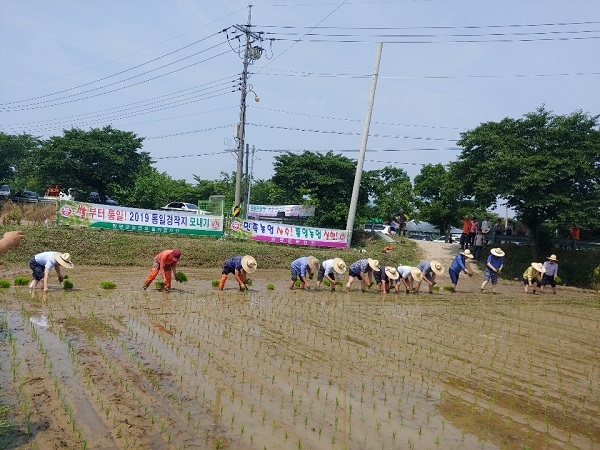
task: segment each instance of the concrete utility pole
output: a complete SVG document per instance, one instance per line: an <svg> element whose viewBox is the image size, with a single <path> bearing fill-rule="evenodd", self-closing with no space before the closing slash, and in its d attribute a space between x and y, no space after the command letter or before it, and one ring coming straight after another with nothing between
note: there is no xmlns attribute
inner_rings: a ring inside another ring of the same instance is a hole
<svg viewBox="0 0 600 450"><path fill-rule="evenodd" d="M248 91L255 94L255 101L259 102L259 97L254 92L251 85L247 85L248 71L248 66L255 61L259 59L262 53L263 49L257 46L251 46L254 42L263 40L260 34L255 33L251 31L251 9L252 5L248 5L248 22L246 26L234 25L237 30L245 34L245 43L241 84L240 120L235 131L235 137L237 141L237 165L234 207L234 211L240 211L241 197L241 186L244 157L246 110L246 99Z"/></svg>
<svg viewBox="0 0 600 450"><path fill-rule="evenodd" d="M352 194L347 223L347 244L350 248L359 193L360 184L362 175L363 167L367 144L370 125L373 107L378 76L383 44L380 41L378 48L375 63L374 72L372 78L372 83L363 133L362 141L359 155Z"/></svg>

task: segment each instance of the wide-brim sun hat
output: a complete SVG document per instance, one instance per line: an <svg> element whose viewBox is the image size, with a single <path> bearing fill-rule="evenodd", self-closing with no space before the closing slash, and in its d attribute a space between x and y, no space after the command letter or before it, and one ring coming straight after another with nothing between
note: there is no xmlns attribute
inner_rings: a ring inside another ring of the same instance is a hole
<svg viewBox="0 0 600 450"><path fill-rule="evenodd" d="M68 253L62 253L55 252L54 255L56 262L62 266L66 268L72 268L75 266L74 265L71 260L71 255Z"/></svg>
<svg viewBox="0 0 600 450"><path fill-rule="evenodd" d="M253 273L257 268L257 263L254 257L253 257L249 255L246 255L242 257L242 259L241 264L244 271L248 273Z"/></svg>
<svg viewBox="0 0 600 450"><path fill-rule="evenodd" d="M491 250L491 254L498 257L502 257L505 256L505 252L503 251L499 248L492 248Z"/></svg>
<svg viewBox="0 0 600 450"><path fill-rule="evenodd" d="M435 274L439 274L443 273L444 269L441 263L435 260L432 260L430 264L431 268L431 269Z"/></svg>
<svg viewBox="0 0 600 450"><path fill-rule="evenodd" d="M346 272L347 268L345 262L340 258L334 258L333 263L333 268L335 272L339 274L343 274Z"/></svg>
<svg viewBox="0 0 600 450"><path fill-rule="evenodd" d="M544 273L546 272L546 270L543 266L542 263L536 262L532 262L531 265L537 272Z"/></svg>
<svg viewBox="0 0 600 450"><path fill-rule="evenodd" d="M410 271L411 273L412 279L418 282L420 282L422 279L422 272L419 268L415 267L411 267Z"/></svg>
<svg viewBox="0 0 600 450"><path fill-rule="evenodd" d="M397 280L399 277L400 276L396 268L390 266L386 266L385 269L385 273L388 278L393 280Z"/></svg>
<svg viewBox="0 0 600 450"><path fill-rule="evenodd" d="M308 258L307 263L311 270L315 272L318 271L319 266L320 262L318 259L313 256L308 256Z"/></svg>
<svg viewBox="0 0 600 450"><path fill-rule="evenodd" d="M547 257L548 260L553 261L558 261L558 260L555 254L553 254L549 257Z"/></svg>
<svg viewBox="0 0 600 450"><path fill-rule="evenodd" d="M380 269L379 261L371 258L368 258L368 264L374 272L375 271L379 271Z"/></svg>
<svg viewBox="0 0 600 450"><path fill-rule="evenodd" d="M470 251L469 249L465 249L464 251L460 252L460 254L465 256L465 257L470 259L473 258L474 258L474 256Z"/></svg>

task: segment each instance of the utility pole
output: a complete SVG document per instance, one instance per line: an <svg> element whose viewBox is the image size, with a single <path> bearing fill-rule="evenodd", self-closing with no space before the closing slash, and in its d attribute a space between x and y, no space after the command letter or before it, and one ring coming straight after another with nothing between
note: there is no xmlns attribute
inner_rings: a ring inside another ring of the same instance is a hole
<svg viewBox="0 0 600 450"><path fill-rule="evenodd" d="M376 56L374 71L372 78L372 83L365 121L362 140L357 166L348 217L347 224L347 244L350 248L354 222L358 200L360 184L362 176L363 165L365 156L371 119L374 104L375 94L379 71L379 67L381 58L383 43L380 41Z"/></svg>
<svg viewBox="0 0 600 450"><path fill-rule="evenodd" d="M252 5L248 5L248 21L246 26L238 25L233 26L245 35L245 43L243 61L243 69L241 82L240 120L236 128L235 133L235 137L237 141L237 164L234 209L234 216L236 211L241 212L240 206L241 202L241 186L244 157L245 132L246 114L246 98L248 92L253 92L255 96L255 101L259 102L259 98L254 92L251 85L247 85L248 71L248 66L252 63L260 58L263 50L261 47L251 45L255 42L259 42L263 40L260 34L251 31L251 9Z"/></svg>

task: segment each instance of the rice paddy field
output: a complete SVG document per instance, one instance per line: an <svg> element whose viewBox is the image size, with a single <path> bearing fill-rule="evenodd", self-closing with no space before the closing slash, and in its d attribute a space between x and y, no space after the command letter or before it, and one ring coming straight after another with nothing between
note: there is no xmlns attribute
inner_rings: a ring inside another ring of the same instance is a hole
<svg viewBox="0 0 600 450"><path fill-rule="evenodd" d="M0 427L0 448L25 449L590 449L600 448L600 298L596 292L560 287L557 295L525 295L517 282L500 282L497 295L479 292L480 276L461 280L456 295L442 289L431 294L385 295L368 292L339 292L289 291L287 270L256 271L250 292L239 292L232 276L222 293L211 286L216 270L184 269L189 281L169 293L140 289L148 269L132 267L78 267L68 274L75 287L65 290L54 282L47 296L18 285L0 290ZM114 282L113 290L100 287L102 281Z"/></svg>

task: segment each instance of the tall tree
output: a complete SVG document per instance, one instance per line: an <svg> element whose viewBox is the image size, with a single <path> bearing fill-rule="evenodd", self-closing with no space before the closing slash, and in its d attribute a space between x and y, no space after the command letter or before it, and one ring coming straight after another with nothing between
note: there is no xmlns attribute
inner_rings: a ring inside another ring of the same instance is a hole
<svg viewBox="0 0 600 450"><path fill-rule="evenodd" d="M31 176L31 164L34 160L31 156L33 151L40 146L41 142L39 139L27 134L15 135L11 135L0 132L0 182L11 182L16 181L19 186L12 186L13 189L25 187L36 189L35 181Z"/></svg>
<svg viewBox="0 0 600 450"><path fill-rule="evenodd" d="M275 157L273 182L285 192L286 203L293 204L309 204L315 206L315 216L310 219L308 224L321 227L333 227L345 230L356 169L356 162L345 157L330 152L323 154L306 151L299 155L288 152ZM361 217L364 212L368 198L366 189L360 188L357 210L357 216Z"/></svg>
<svg viewBox="0 0 600 450"><path fill-rule="evenodd" d="M50 185L55 183L86 190L94 190L98 192L103 200L109 188L120 191L120 187L133 184L138 173L142 168L149 167L152 162L147 152L141 152L143 138L137 137L134 133L113 129L110 125L100 129L93 129L86 131L74 128L64 131L64 136L58 137L52 137L44 143L41 149L37 151L38 172Z"/></svg>
<svg viewBox="0 0 600 450"><path fill-rule="evenodd" d="M364 174L363 183L367 188L371 199L374 204L374 208L373 215L384 220L390 220L394 218L399 210L403 210L407 215L412 216L414 210L413 191L410 177L403 169L387 166L382 169L369 171Z"/></svg>
<svg viewBox="0 0 600 450"><path fill-rule="evenodd" d="M507 205L515 210L518 218L530 229L540 250L545 246L548 234L543 225L547 221L553 220L565 224L574 222L598 226L600 206L600 132L598 128L598 116L590 116L579 111L565 116L555 115L541 107L534 113L525 114L521 119L506 118L499 122L489 122L462 134L458 145L464 149L453 167L454 178L466 190L470 190L478 204L488 207L495 204L499 198L505 199Z"/></svg>
<svg viewBox="0 0 600 450"><path fill-rule="evenodd" d="M467 214L471 214L474 208L473 202L463 198L461 194L459 185L451 178L450 173L444 165L440 164L433 165L428 164L421 169L420 174L415 177L414 184L414 191L417 198L417 205L419 209L419 216L426 218L431 223L438 227L448 238L448 230L451 225L457 225L462 217Z"/></svg>

